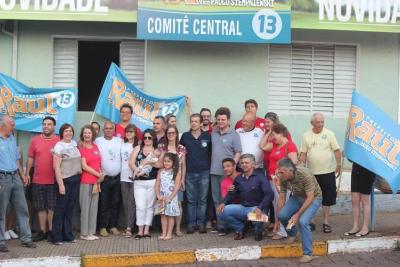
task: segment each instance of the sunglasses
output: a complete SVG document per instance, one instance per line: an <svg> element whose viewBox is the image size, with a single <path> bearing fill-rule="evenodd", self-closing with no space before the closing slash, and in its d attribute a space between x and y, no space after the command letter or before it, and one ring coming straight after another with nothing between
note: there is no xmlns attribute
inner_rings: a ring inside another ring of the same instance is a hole
<svg viewBox="0 0 400 267"><path fill-rule="evenodd" d="M143 140L152 140L152 137L150 136L145 136L144 135Z"/></svg>
<svg viewBox="0 0 400 267"><path fill-rule="evenodd" d="M171 135L176 134L176 132L167 132L167 135Z"/></svg>

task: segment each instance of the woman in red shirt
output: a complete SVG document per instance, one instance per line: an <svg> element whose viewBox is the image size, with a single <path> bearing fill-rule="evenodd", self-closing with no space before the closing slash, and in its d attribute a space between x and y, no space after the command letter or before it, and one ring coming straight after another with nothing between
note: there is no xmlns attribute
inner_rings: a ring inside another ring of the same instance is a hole
<svg viewBox="0 0 400 267"><path fill-rule="evenodd" d="M96 135L94 130L90 125L86 125L81 129L80 139L82 143L82 146L79 150L81 155L82 165L82 172L79 198L81 210L81 239L91 241L99 239L100 238L94 235L96 231L97 216L100 182L103 178L103 174L101 172L101 157L97 145L93 143Z"/></svg>
<svg viewBox="0 0 400 267"><path fill-rule="evenodd" d="M270 180L272 181L271 186L274 192L275 197L274 200L274 209L278 215L279 211L277 209L277 202L279 195L279 189L280 185L278 179L275 179L275 174L277 167L278 161L282 159L287 157L291 159L295 165L297 162L297 148L295 144L288 138L288 132L286 127L282 123L277 123L272 127L271 131L271 135L273 139L272 147L265 149L270 152L269 156L268 175ZM285 230L283 225L278 221L278 216L275 216L275 222L273 231L274 235L271 239L278 240L288 236Z"/></svg>

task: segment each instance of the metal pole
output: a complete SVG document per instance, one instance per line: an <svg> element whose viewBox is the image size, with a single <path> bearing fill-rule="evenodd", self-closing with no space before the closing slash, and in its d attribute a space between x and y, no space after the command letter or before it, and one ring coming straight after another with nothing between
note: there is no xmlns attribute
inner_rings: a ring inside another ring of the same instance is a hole
<svg viewBox="0 0 400 267"><path fill-rule="evenodd" d="M370 198L370 208L371 212L370 217L370 225L371 231L374 231L375 223L375 186L376 178L373 184Z"/></svg>

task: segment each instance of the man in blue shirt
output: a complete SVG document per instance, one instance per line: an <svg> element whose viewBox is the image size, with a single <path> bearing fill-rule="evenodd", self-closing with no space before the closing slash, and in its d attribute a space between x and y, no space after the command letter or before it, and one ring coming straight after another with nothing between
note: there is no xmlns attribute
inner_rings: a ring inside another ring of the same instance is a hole
<svg viewBox="0 0 400 267"><path fill-rule="evenodd" d="M209 185L209 174L211 150L211 137L209 133L201 130L202 118L200 114L192 114L190 117L190 131L184 133L181 138L180 142L186 149L186 175L185 184L187 200L187 233L192 234L197 225L199 228L199 233L206 233L206 219L207 197Z"/></svg>
<svg viewBox="0 0 400 267"><path fill-rule="evenodd" d="M35 248L36 246L32 241L29 223L29 214L24 192L23 185L19 174L20 174L25 186L28 182L22 171L22 167L19 161L20 156L18 152L17 145L14 136L12 135L15 125L14 120L10 117L4 114L0 119L0 252L7 252L8 250L5 244L5 240L4 236L5 232L5 221L7 208L10 203L13 206L20 229L21 235L22 246L31 248Z"/></svg>
<svg viewBox="0 0 400 267"><path fill-rule="evenodd" d="M267 211L268 208L273 200L274 196L273 192L265 176L259 172L254 172L256 163L255 158L252 154L243 154L240 158L240 162L243 172L243 173L236 178L234 182L234 191L226 196L223 202L217 208L218 219L222 221L227 226L234 229L235 233L234 239L239 240L244 238L243 230L249 212L255 212L257 216L257 219L260 219L262 214ZM258 241L262 240L263 228L263 223L259 222L255 222L255 240ZM235 198L240 200L240 204L231 204Z"/></svg>

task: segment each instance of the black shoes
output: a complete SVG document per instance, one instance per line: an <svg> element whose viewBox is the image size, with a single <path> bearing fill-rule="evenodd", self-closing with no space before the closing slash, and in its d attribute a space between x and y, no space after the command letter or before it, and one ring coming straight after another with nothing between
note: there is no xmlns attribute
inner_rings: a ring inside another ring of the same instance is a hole
<svg viewBox="0 0 400 267"><path fill-rule="evenodd" d="M263 237L263 233L261 232L256 232L255 235L255 241L261 241Z"/></svg>
<svg viewBox="0 0 400 267"><path fill-rule="evenodd" d="M49 236L45 233L41 231L37 233L33 238L33 242L39 242L47 239L48 237Z"/></svg>
<svg viewBox="0 0 400 267"><path fill-rule="evenodd" d="M194 227L190 226L187 228L187 229L186 233L189 234L193 234L194 232Z"/></svg>
<svg viewBox="0 0 400 267"><path fill-rule="evenodd" d="M4 253L9 251L7 247L5 246L7 245L1 244L0 245L0 252L4 252Z"/></svg>
<svg viewBox="0 0 400 267"><path fill-rule="evenodd" d="M199 225L199 233L203 234L208 232L207 231L207 230L205 225L201 225L200 227Z"/></svg>
<svg viewBox="0 0 400 267"><path fill-rule="evenodd" d="M244 234L241 232L236 232L234 238L234 240L240 240L244 238Z"/></svg>
<svg viewBox="0 0 400 267"><path fill-rule="evenodd" d="M26 242L22 242L21 245L21 246L29 248L36 248L36 244L34 242L30 241L24 241Z"/></svg>

